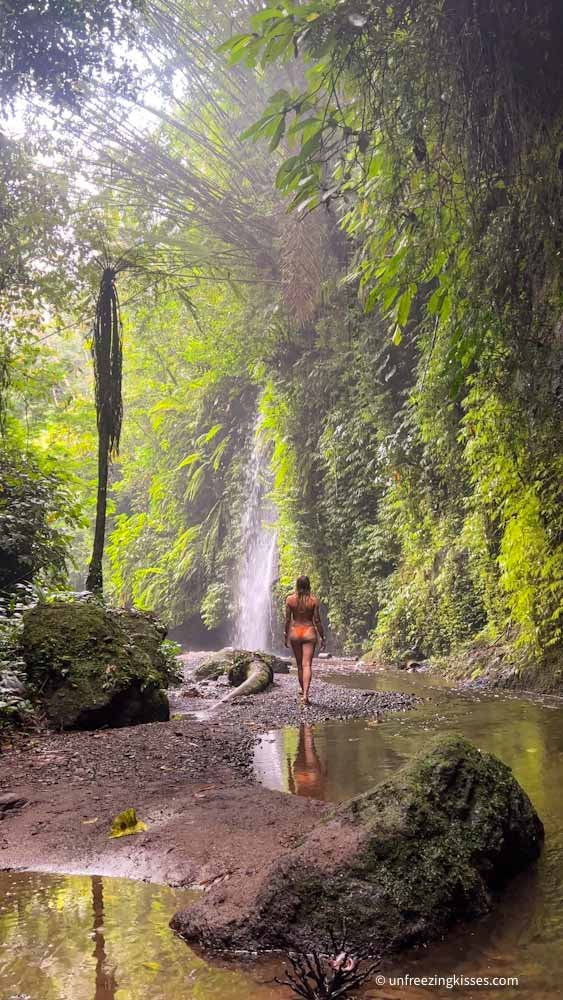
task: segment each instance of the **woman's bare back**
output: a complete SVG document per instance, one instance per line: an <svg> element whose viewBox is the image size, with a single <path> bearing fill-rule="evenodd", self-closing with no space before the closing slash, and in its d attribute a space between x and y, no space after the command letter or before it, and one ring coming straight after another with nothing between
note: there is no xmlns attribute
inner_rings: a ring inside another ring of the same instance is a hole
<svg viewBox="0 0 563 1000"><path fill-rule="evenodd" d="M287 606L290 610L291 616L294 621L301 623L315 623L316 612L319 607L319 600L313 595L300 599L296 594L292 594L287 599Z"/></svg>

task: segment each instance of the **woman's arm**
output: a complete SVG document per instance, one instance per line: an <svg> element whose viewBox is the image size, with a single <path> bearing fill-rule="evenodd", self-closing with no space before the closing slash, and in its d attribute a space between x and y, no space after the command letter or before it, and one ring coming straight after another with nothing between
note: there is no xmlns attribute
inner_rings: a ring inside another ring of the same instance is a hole
<svg viewBox="0 0 563 1000"><path fill-rule="evenodd" d="M313 617L313 622L320 638L321 642L320 647L320 651L324 650L326 646L326 642L320 612L320 604L317 598L315 602Z"/></svg>
<svg viewBox="0 0 563 1000"><path fill-rule="evenodd" d="M285 612L285 617L284 640L284 646L288 648L288 635L291 619L291 607L288 600L286 601Z"/></svg>

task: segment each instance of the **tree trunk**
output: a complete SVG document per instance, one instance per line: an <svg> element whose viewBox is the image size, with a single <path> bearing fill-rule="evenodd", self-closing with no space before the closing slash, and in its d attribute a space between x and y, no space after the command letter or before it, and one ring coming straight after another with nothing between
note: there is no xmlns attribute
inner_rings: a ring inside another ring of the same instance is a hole
<svg viewBox="0 0 563 1000"><path fill-rule="evenodd" d="M105 540L109 454L110 443L108 429L99 430L98 445L98 478L96 516L93 550L86 583L87 590L100 595L103 593L103 559Z"/></svg>

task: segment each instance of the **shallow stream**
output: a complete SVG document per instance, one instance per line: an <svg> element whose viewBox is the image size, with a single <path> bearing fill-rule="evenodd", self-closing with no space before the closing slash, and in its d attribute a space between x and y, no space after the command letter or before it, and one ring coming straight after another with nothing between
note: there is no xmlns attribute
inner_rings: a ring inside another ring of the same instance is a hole
<svg viewBox="0 0 563 1000"><path fill-rule="evenodd" d="M510 766L536 806L546 828L545 850L537 867L514 881L491 916L451 933L444 942L385 964L381 973L387 976L475 976L519 979L519 986L411 986L372 985L363 996L373 998L463 997L550 1000L563 994L563 702L549 699L532 701L505 695L451 693L423 675L349 673L329 679L368 690L401 688L417 693L423 700L414 712L387 715L383 724L355 721L289 728L263 735L255 750L256 774L264 784L287 792L337 802L364 790L395 770L438 733L461 732L483 749L493 752ZM206 963L172 934L167 925L172 913L188 901L186 891L97 876L61 876L18 872L0 874L0 1000L273 1000L291 995L269 982L276 971L272 963L242 965Z"/></svg>
<svg viewBox="0 0 563 1000"><path fill-rule="evenodd" d="M508 764L530 797L544 823L547 838L539 865L511 883L494 912L486 919L449 934L445 941L387 965L396 974L519 978L519 987L456 989L456 996L469 997L541 1000L563 996L563 701L559 699L523 699L504 694L453 693L426 675L389 672L365 674L355 672L326 679L369 690L400 689L417 693L424 701L412 712L387 714L382 724L354 721L284 729L263 735L255 750L255 770L265 785L297 794L338 802L363 791L393 772L437 734L461 733L482 749L493 753ZM410 988L406 990L388 987L373 994L382 997L452 996L452 989Z"/></svg>

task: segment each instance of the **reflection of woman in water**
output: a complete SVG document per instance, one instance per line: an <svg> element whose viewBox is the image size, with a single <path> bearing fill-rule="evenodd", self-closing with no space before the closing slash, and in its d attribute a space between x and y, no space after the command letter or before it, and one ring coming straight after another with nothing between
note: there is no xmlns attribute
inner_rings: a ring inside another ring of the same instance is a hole
<svg viewBox="0 0 563 1000"><path fill-rule="evenodd" d="M288 782L289 790L292 794L324 800L326 796L325 791L325 771L316 750L312 725L304 724L300 727L298 748L295 758L292 762L288 760Z"/></svg>
<svg viewBox="0 0 563 1000"><path fill-rule="evenodd" d="M318 637L321 651L325 648L324 632L320 616L320 607L318 598L312 595L309 577L301 576L297 579L295 592L288 597L286 603L284 644L287 648L290 642L296 661L303 705L309 705L308 695L312 676L312 662Z"/></svg>

